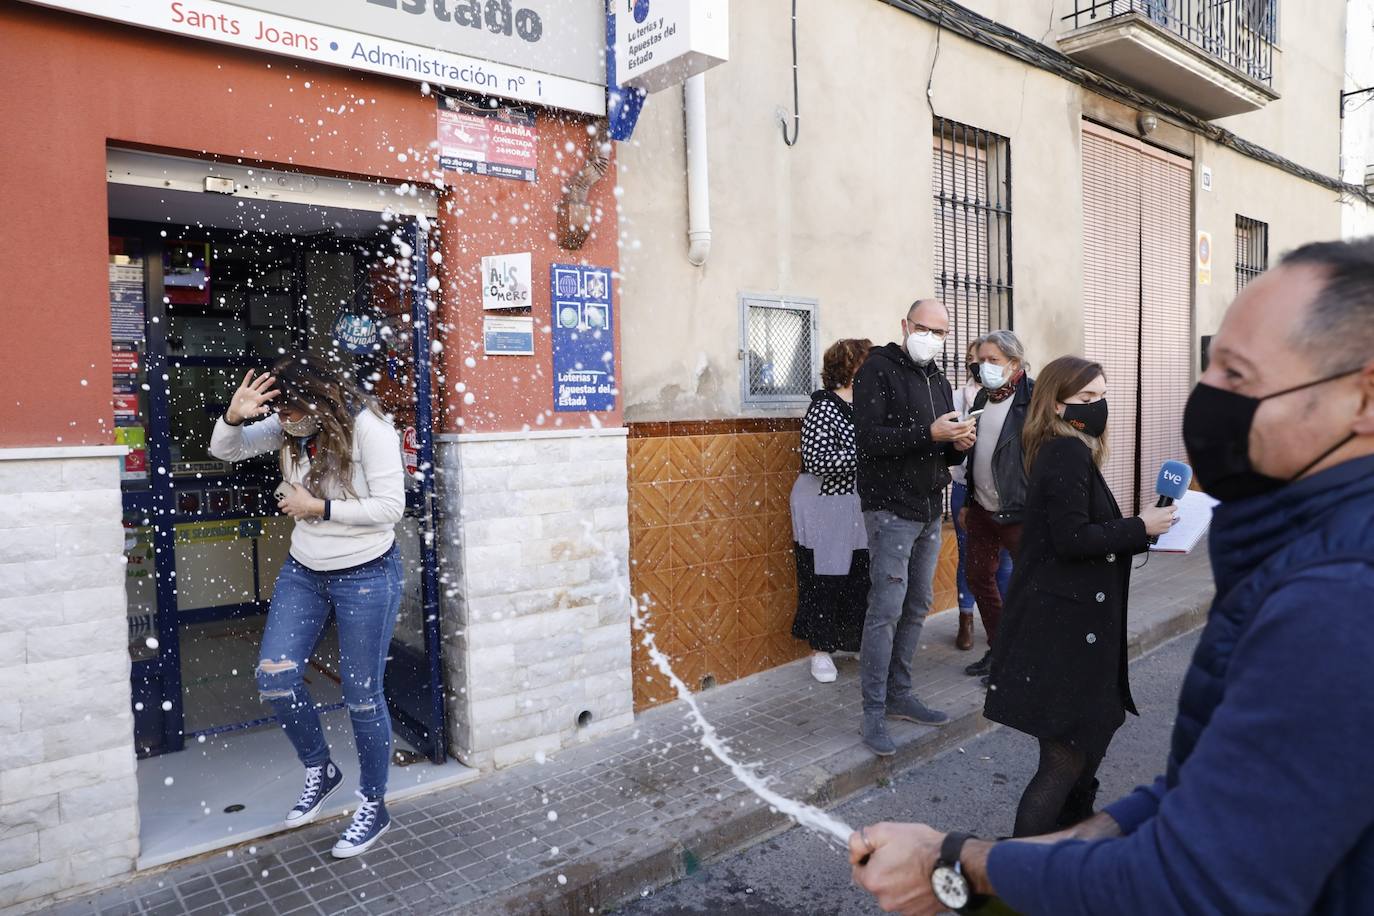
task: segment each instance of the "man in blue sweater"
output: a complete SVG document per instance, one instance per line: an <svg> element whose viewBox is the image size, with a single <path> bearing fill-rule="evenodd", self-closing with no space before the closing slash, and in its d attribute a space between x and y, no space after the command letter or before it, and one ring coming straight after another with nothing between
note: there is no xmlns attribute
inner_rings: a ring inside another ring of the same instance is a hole
<svg viewBox="0 0 1374 916"><path fill-rule="evenodd" d="M1031 841L985 842L912 824L878 824L855 834L850 843L855 880L875 895L883 910L914 914L977 910L977 895L995 894L1026 916L1205 916L1209 914L1315 914L1345 916L1374 913L1374 559L1374 241L1306 245L1246 288L1230 308L1212 345L1211 362L1190 399L1184 417L1184 440L1200 485L1220 500L1209 539L1217 596L1183 686L1166 774L1069 831Z"/></svg>

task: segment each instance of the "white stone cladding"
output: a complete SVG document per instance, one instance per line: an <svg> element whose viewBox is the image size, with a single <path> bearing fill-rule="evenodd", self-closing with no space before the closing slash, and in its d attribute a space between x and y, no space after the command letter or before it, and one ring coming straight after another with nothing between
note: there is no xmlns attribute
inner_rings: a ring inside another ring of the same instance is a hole
<svg viewBox="0 0 1374 916"><path fill-rule="evenodd" d="M441 546L450 750L466 764L485 770L499 768L632 724L628 495L625 429L443 436L438 449L439 483L444 513Z"/></svg>
<svg viewBox="0 0 1374 916"><path fill-rule="evenodd" d="M133 870L138 851L139 821L130 689L120 483L121 448L0 450L0 910L25 910L58 893L74 893Z"/></svg>

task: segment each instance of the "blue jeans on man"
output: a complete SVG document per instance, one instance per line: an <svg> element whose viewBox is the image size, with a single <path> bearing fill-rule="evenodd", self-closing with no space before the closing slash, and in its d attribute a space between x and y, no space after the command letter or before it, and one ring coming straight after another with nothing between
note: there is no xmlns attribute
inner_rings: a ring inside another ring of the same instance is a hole
<svg viewBox="0 0 1374 916"><path fill-rule="evenodd" d="M261 696L271 703L303 766L321 766L330 760L330 752L314 702L304 682L304 670L319 641L332 609L338 632L342 692L350 713L359 759L361 793L369 799L380 799L385 795L391 752L391 723L383 690L386 660L401 601L403 581L398 548L394 546L386 554L367 563L344 570L316 572L288 557L277 580L262 640L256 678Z"/></svg>
<svg viewBox="0 0 1374 916"><path fill-rule="evenodd" d="M865 742L878 754L886 756L896 751L886 733L885 716L934 725L945 723L948 716L924 706L912 693L912 665L925 619L933 602L933 578L940 554L943 520L939 518L928 522L906 519L887 511L864 512L870 555L871 586L860 656Z"/></svg>

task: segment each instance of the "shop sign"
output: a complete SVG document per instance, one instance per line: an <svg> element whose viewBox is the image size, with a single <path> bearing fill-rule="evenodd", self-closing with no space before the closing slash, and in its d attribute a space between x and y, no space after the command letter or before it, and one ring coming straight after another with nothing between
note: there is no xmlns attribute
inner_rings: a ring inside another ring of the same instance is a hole
<svg viewBox="0 0 1374 916"><path fill-rule="evenodd" d="M228 0L26 0L34 4L214 42L472 92L596 115L605 114L605 24L603 0Z"/></svg>
<svg viewBox="0 0 1374 916"><path fill-rule="evenodd" d="M495 109L478 107L449 96L438 97L437 130L441 165L445 170L534 182L537 178L537 146L538 136L535 116L520 109L501 107Z"/></svg>
<svg viewBox="0 0 1374 916"><path fill-rule="evenodd" d="M484 316L483 327L484 355L529 356L534 354L534 334L532 317L501 317L488 315Z"/></svg>
<svg viewBox="0 0 1374 916"><path fill-rule="evenodd" d="M607 411L615 409L618 390L615 369L614 341L610 268L553 264L551 268L552 338L555 411Z"/></svg>
<svg viewBox="0 0 1374 916"><path fill-rule="evenodd" d="M615 23L616 79L620 85L653 92L676 85L727 60L729 53L729 0L611 0Z"/></svg>
<svg viewBox="0 0 1374 916"><path fill-rule="evenodd" d="M340 314L333 328L333 337L338 344L349 353L356 355L365 355L373 352L379 340L379 329L377 323L371 316L346 312Z"/></svg>
<svg viewBox="0 0 1374 916"><path fill-rule="evenodd" d="M481 258L481 267L484 310L503 309L529 309L532 305L532 263L531 252L513 254L485 256Z"/></svg>

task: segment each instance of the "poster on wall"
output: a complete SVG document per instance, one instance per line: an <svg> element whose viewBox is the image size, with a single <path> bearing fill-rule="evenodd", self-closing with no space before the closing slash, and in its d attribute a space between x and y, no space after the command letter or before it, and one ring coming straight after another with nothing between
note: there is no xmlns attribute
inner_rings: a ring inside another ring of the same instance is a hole
<svg viewBox="0 0 1374 916"><path fill-rule="evenodd" d="M611 270L603 267L553 264L551 268L552 336L555 411L614 411L618 392L615 365L611 281Z"/></svg>
<svg viewBox="0 0 1374 916"><path fill-rule="evenodd" d="M506 317L484 316L483 327L484 355L518 355L529 356L534 354L534 334L532 317Z"/></svg>
<svg viewBox="0 0 1374 916"><path fill-rule="evenodd" d="M522 109L511 107L483 108L452 97L440 95L438 99L437 128L441 167L464 173L527 181L537 181L537 150L538 134L534 115Z"/></svg>
<svg viewBox="0 0 1374 916"><path fill-rule="evenodd" d="M137 246L137 241L111 236L108 272L112 340L131 343L143 343L145 330L144 271L142 255Z"/></svg>
<svg viewBox="0 0 1374 916"><path fill-rule="evenodd" d="M529 309L532 305L532 256L530 252L487 256L481 258L483 310L506 309Z"/></svg>

